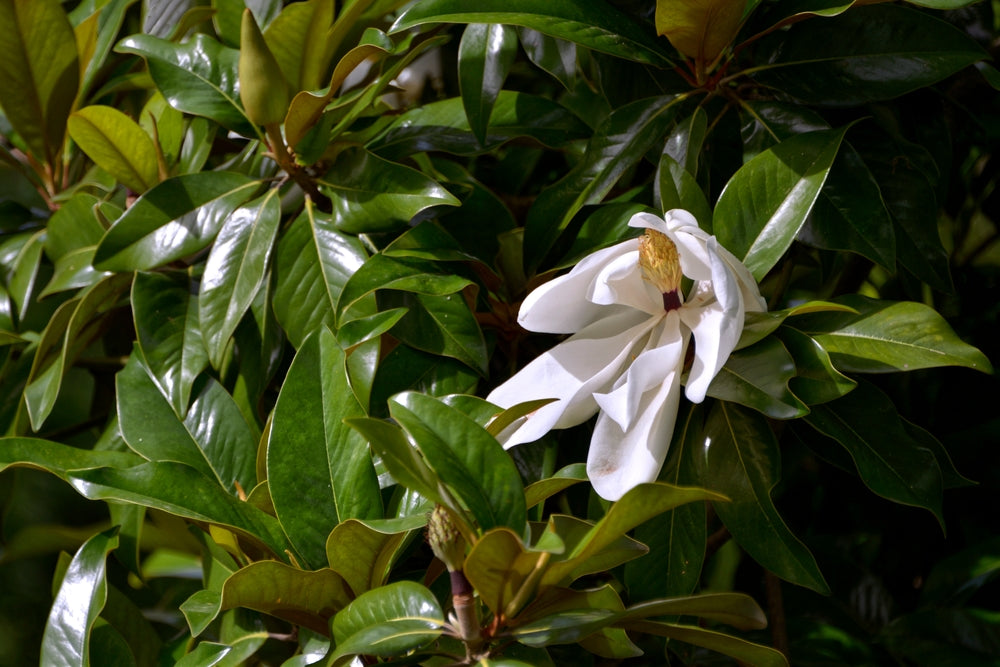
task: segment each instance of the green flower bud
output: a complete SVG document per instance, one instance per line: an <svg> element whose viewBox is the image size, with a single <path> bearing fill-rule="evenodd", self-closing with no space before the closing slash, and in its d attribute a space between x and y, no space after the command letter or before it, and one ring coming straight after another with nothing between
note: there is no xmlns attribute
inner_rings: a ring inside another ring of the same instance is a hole
<svg viewBox="0 0 1000 667"><path fill-rule="evenodd" d="M281 123L286 115L290 102L290 95L287 82L274 56L268 47L251 11L247 8L242 15L239 68L240 98L250 120L258 125L268 125Z"/></svg>
<svg viewBox="0 0 1000 667"><path fill-rule="evenodd" d="M462 571L465 554L465 542L446 509L440 505L436 505L429 518L427 529L428 541L436 557L442 561L450 572Z"/></svg>

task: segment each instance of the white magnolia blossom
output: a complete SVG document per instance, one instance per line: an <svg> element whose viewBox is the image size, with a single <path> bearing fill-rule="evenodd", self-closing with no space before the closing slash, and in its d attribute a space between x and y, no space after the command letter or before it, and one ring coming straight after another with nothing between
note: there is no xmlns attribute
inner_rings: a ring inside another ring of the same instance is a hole
<svg viewBox="0 0 1000 667"><path fill-rule="evenodd" d="M638 484L655 480L665 458L677 417L681 379L690 340L694 337L694 353L684 392L691 402L703 402L710 383L726 361L740 337L746 312L766 309L755 280L743 264L704 230L686 210L672 210L662 219L645 212L632 217L628 225L646 229L644 237L628 240L587 256L568 273L535 289L524 301L517 320L526 330L574 335L540 356L486 397L491 402L504 408L535 399L557 399L511 425L500 437L506 448L536 440L553 428L565 428L580 424L599 412L588 455L587 472L597 493L613 501ZM680 290L682 274L693 281L685 299Z"/></svg>

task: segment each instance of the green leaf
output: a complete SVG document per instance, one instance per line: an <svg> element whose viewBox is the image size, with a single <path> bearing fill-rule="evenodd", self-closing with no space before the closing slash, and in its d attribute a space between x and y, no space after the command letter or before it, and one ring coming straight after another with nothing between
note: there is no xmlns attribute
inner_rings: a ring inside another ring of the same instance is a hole
<svg viewBox="0 0 1000 667"><path fill-rule="evenodd" d="M142 462L141 458L129 451L87 450L68 445L41 439L8 437L0 439L0 472L10 467L25 467L49 472L66 481L68 471L85 468L102 467L127 468Z"/></svg>
<svg viewBox="0 0 1000 667"><path fill-rule="evenodd" d="M276 286L272 304L276 317L295 347L300 347L309 334L326 326L334 326L338 301L345 283L365 262L366 254L358 239L343 234L335 229L328 216L321 214L307 201L306 208L284 233L279 241L275 258Z"/></svg>
<svg viewBox="0 0 1000 667"><path fill-rule="evenodd" d="M60 155L66 134L66 122L78 90L80 72L75 35L59 0L40 0L29 2L2 0L0 4L0 33L5 37L0 43L0 104L9 123L24 141L35 158L54 166Z"/></svg>
<svg viewBox="0 0 1000 667"><path fill-rule="evenodd" d="M197 252L211 243L225 220L236 207L252 195L259 183L240 174L229 172L204 172L178 176L164 181L140 197L114 224L101 241L95 254L94 265L98 270L121 271L148 270Z"/></svg>
<svg viewBox="0 0 1000 667"><path fill-rule="evenodd" d="M183 518L215 524L231 529L267 548L275 555L283 555L292 549L275 518L228 493L219 485L194 468L174 461L154 461L126 469L117 469L105 467L71 471L67 473L70 482L78 492L90 499L116 500L158 509Z"/></svg>
<svg viewBox="0 0 1000 667"><path fill-rule="evenodd" d="M82 108L72 114L68 122L68 129L71 137L96 164L109 173L125 186L136 193L144 193L159 182L156 150L151 138L137 123L120 111L109 106L95 105Z"/></svg>
<svg viewBox="0 0 1000 667"><path fill-rule="evenodd" d="M565 107L544 97L513 91L501 90L492 109L486 136L481 142L473 135L461 99L457 97L430 103L407 111L398 117L368 148L388 159L400 159L417 152L438 151L462 155L472 155L495 149L506 142L521 137L528 137L546 146L558 148L573 140L590 136L590 129Z"/></svg>
<svg viewBox="0 0 1000 667"><path fill-rule="evenodd" d="M286 77L295 90L315 90L323 85L320 72L329 64L322 57L327 45L323 42L334 18L334 7L321 0L288 4L270 23L264 31L265 40Z"/></svg>
<svg viewBox="0 0 1000 667"><path fill-rule="evenodd" d="M691 594L697 587L700 580L706 548L707 529L705 503L694 502L683 504L656 516L636 528L635 538L650 547L648 554L625 565L624 582L629 589L629 600L636 601L658 597ZM700 409L692 409L679 419L667 459L659 476L660 480L677 486L689 486L695 484L697 479L694 463L700 438L703 415Z"/></svg>
<svg viewBox="0 0 1000 667"><path fill-rule="evenodd" d="M909 436L890 398L867 382L861 382L853 392L835 401L816 407L806 419L807 423L821 433L839 442L851 455L860 477L872 491L895 502L927 509L935 515L944 530L942 510L942 473L933 453Z"/></svg>
<svg viewBox="0 0 1000 667"><path fill-rule="evenodd" d="M338 315L343 318L348 310L364 297L380 289L390 289L434 296L446 296L460 291L472 283L467 279L455 275L441 274L435 265L422 260L391 257L381 252L372 256L349 277L341 292L338 307Z"/></svg>
<svg viewBox="0 0 1000 667"><path fill-rule="evenodd" d="M190 279L186 274L148 273L141 272L135 275L131 295L133 318L139 349L151 377L179 417L183 417L187 412L192 386L196 378L206 366L208 361L198 318L198 299Z"/></svg>
<svg viewBox="0 0 1000 667"><path fill-rule="evenodd" d="M614 611L607 609L578 609L559 612L535 621L517 627L514 634L518 641L527 645L537 647L552 645L576 643L581 641L607 626L616 615Z"/></svg>
<svg viewBox="0 0 1000 667"><path fill-rule="evenodd" d="M70 562L51 608L42 641L40 662L45 665L73 667L89 664L90 656L89 650L91 630L107 600L106 563L107 554L118 547L117 527L95 535L83 544Z"/></svg>
<svg viewBox="0 0 1000 667"><path fill-rule="evenodd" d="M828 595L829 589L811 553L789 530L773 504L770 494L780 477L780 451L776 440L763 416L732 404L718 403L709 413L703 434L705 451L696 459L700 483L729 497L731 502L713 504L715 510L739 545L761 565L788 581Z"/></svg>
<svg viewBox="0 0 1000 667"><path fill-rule="evenodd" d="M629 623L628 627L632 630L666 637L712 650L737 659L740 663L753 667L788 667L788 661L783 654L772 648L753 643L747 640L700 627L645 620L637 622Z"/></svg>
<svg viewBox="0 0 1000 667"><path fill-rule="evenodd" d="M117 408L122 436L132 449L150 461L178 461L195 468L235 495L237 481L244 489L253 488L256 481L255 462L257 442L232 398L218 382L211 378L207 379L182 421L156 386L138 355L133 354L124 368L116 377Z"/></svg>
<svg viewBox="0 0 1000 667"><path fill-rule="evenodd" d="M267 451L267 473L271 497L276 513L289 539L311 567L315 568L326 562L326 538L336 524L349 518L382 518L382 509L377 478L367 445L361 436L344 423L344 419L364 416L364 411L352 394L347 378L346 356L329 330L323 329L308 338L300 347L284 381L272 417L271 435Z"/></svg>
<svg viewBox="0 0 1000 667"><path fill-rule="evenodd" d="M988 667L996 663L996 656L1000 650L1000 613L992 610L975 608L929 608L904 615L895 619L879 633L878 639L896 658L921 667L932 667L936 665L952 663L972 667Z"/></svg>
<svg viewBox="0 0 1000 667"><path fill-rule="evenodd" d="M335 616L332 625L336 648L330 659L330 664L339 665L346 664L353 655L360 654L387 657L402 655L434 640L441 634L444 617L441 609L433 594L423 586L409 581L400 581L363 594Z"/></svg>
<svg viewBox="0 0 1000 667"><path fill-rule="evenodd" d="M789 388L789 383L796 373L795 363L789 352L781 342L771 336L751 346L732 353L708 388L708 396L748 406L774 419L794 419L807 414L809 409Z"/></svg>
<svg viewBox="0 0 1000 667"><path fill-rule="evenodd" d="M497 441L484 428L460 411L432 397L413 392L407 392L390 399L390 414L409 433L437 476L459 498L475 519L481 532L497 526L507 526L520 534L526 525L526 510L523 486L516 466Z"/></svg>
<svg viewBox="0 0 1000 667"><path fill-rule="evenodd" d="M657 184L659 192L659 204L663 212L678 208L686 210L693 214L701 227L709 229L712 221L712 210L702 189L694 175L668 154L662 154L658 168Z"/></svg>
<svg viewBox="0 0 1000 667"><path fill-rule="evenodd" d="M525 488L526 504L528 508L534 507L545 500L576 484L588 481L584 464L577 463L569 465L557 471L551 476L540 480L529 485Z"/></svg>
<svg viewBox="0 0 1000 667"><path fill-rule="evenodd" d="M767 627L767 619L758 604L750 596L739 593L716 593L652 600L631 606L618 617L629 621L658 616L693 616L713 622L724 623L741 630L760 630Z"/></svg>
<svg viewBox="0 0 1000 667"><path fill-rule="evenodd" d="M329 628L329 619L351 602L352 596L344 579L337 573L329 569L306 571L275 561L264 560L253 563L236 571L228 578L223 586L220 603L220 611L241 607L252 609L286 620L294 625L308 628L316 632L325 634Z"/></svg>
<svg viewBox="0 0 1000 667"><path fill-rule="evenodd" d="M321 192L330 197L333 205L332 220L338 229L352 234L393 230L402 228L419 212L436 205L457 206L460 202L439 184L414 169L378 157L362 148L353 147L342 151L327 174L318 181Z"/></svg>
<svg viewBox="0 0 1000 667"><path fill-rule="evenodd" d="M453 359L419 351L407 345L398 345L382 359L378 367L372 390L371 408L373 416L388 417L387 404L389 397L406 390L413 390L433 396L443 396L459 393L474 393L479 381L479 375L465 364Z"/></svg>
<svg viewBox="0 0 1000 667"><path fill-rule="evenodd" d="M327 558L331 568L343 577L355 596L384 585L388 579L392 565L419 528L426 524L426 516L421 515L402 519L364 522L356 519L350 519L340 523L331 531L326 544Z"/></svg>
<svg viewBox="0 0 1000 667"><path fill-rule="evenodd" d="M984 540L937 562L927 577L921 595L921 605L938 607L964 605L975 593L1000 576L1000 537L993 537Z"/></svg>
<svg viewBox="0 0 1000 667"><path fill-rule="evenodd" d="M623 175L640 160L662 138L674 116L673 97L656 97L639 100L615 110L595 132L587 147L583 160L559 181L541 192L529 211L525 226L525 266L529 269L537 268L559 235L565 230L573 216L585 205L599 203Z"/></svg>
<svg viewBox="0 0 1000 667"><path fill-rule="evenodd" d="M946 366L961 366L991 373L992 365L982 352L962 341L938 312L921 303L874 300L856 295L846 295L837 301L856 310L858 314L838 313L823 313L801 318L795 326L814 337L830 354L835 365L841 370L857 372L888 372Z"/></svg>
<svg viewBox="0 0 1000 667"><path fill-rule="evenodd" d="M554 77L562 83L567 90L572 90L575 85L577 73L577 48L575 43L552 37L530 28L520 27L518 31L519 40L527 56L534 64Z"/></svg>
<svg viewBox="0 0 1000 667"><path fill-rule="evenodd" d="M227 345L236 328L263 284L267 274L268 264L281 219L280 200L277 189L270 189L265 196L237 209L228 217L220 230L204 268L199 295L199 320L209 357L214 367L220 368Z"/></svg>
<svg viewBox="0 0 1000 667"><path fill-rule="evenodd" d="M971 64L987 57L984 51L964 32L927 13L896 5L873 5L853 8L835 17L803 21L762 41L757 52L762 62L767 62L756 75L758 81L807 103L837 106L849 106L890 99L935 83Z"/></svg>
<svg viewBox="0 0 1000 667"><path fill-rule="evenodd" d="M99 243L105 232L95 212L102 204L101 200L89 192L78 192L62 203L59 209L52 214L47 223L47 233L45 241L46 254L55 261L72 251L95 246Z"/></svg>
<svg viewBox="0 0 1000 667"><path fill-rule="evenodd" d="M346 419L345 423L356 430L367 439L373 452L378 455L385 467L396 482L430 500L440 504L447 504L439 488L438 479L419 452L407 439L402 430L394 424L376 419L363 417Z"/></svg>
<svg viewBox="0 0 1000 667"><path fill-rule="evenodd" d="M587 48L633 61L665 67L672 66L670 58L650 30L635 23L623 13L604 3L577 3L570 0L483 0L474 6L460 0L427 0L411 7L398 18L390 31L398 32L426 23L499 23L527 27L548 35L576 43Z"/></svg>
<svg viewBox="0 0 1000 667"><path fill-rule="evenodd" d="M837 130L816 131L795 136L756 156L736 172L720 195L713 218L713 230L720 243L744 262L759 282L788 249L806 220L823 187L847 127Z"/></svg>
<svg viewBox="0 0 1000 667"><path fill-rule="evenodd" d="M255 128L239 102L238 83L238 67L239 51L224 46L206 34L198 34L186 43L176 44L149 34L138 34L127 37L116 46L116 51L138 55L146 59L149 72L157 86L173 107L185 113L209 118L226 128L248 137L256 137Z"/></svg>
<svg viewBox="0 0 1000 667"><path fill-rule="evenodd" d="M52 277L39 295L40 299L56 293L92 286L112 274L105 272L100 272L93 269L92 264L97 245L73 250L64 254L55 261L54 272Z"/></svg>
<svg viewBox="0 0 1000 667"><path fill-rule="evenodd" d="M830 401L847 394L857 385L855 381L839 372L834 366L829 355L817 341L791 327L784 327L779 330L779 337L795 361L795 376L789 382L789 388L809 406Z"/></svg>
<svg viewBox="0 0 1000 667"><path fill-rule="evenodd" d="M458 58L458 73L463 103L471 130L481 144L485 143L489 119L495 102L517 53L517 33L514 28L500 24L471 23L465 27L459 47Z"/></svg>
<svg viewBox="0 0 1000 667"><path fill-rule="evenodd" d="M457 359L482 374L486 375L488 359L486 344L482 332L474 315L470 310L462 294L452 294L444 296L433 296L416 293L388 292L380 302L386 307L406 307L408 311L393 328L393 335L407 345L433 354Z"/></svg>

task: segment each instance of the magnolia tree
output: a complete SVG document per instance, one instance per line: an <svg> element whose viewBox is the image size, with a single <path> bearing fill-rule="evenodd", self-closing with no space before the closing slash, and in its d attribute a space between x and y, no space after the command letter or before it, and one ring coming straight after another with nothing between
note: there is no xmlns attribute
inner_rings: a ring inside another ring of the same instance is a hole
<svg viewBox="0 0 1000 667"><path fill-rule="evenodd" d="M0 663L58 665L638 665L994 664L1000 648L995 582L1000 555L988 490L998 479L996 388L983 347L996 346L996 161L998 72L987 64L993 6L952 0L898 3L827 0L346 0L80 0L0 0L0 426L0 494L4 515L0 566Z"/></svg>

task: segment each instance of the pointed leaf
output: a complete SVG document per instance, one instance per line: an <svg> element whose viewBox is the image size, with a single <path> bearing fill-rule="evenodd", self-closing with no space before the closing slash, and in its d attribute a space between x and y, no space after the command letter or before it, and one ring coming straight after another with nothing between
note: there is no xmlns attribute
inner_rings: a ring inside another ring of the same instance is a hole
<svg viewBox="0 0 1000 667"><path fill-rule="evenodd" d="M531 0L483 0L472 6L461 0L426 0L411 7L396 20L391 32L398 32L426 23L500 23L531 28L548 35L577 43L587 48L639 62L665 67L671 66L670 59L651 33L623 13L604 3L577 3L570 0L548 0L542 3Z"/></svg>
<svg viewBox="0 0 1000 667"><path fill-rule="evenodd" d="M89 450L41 439L7 437L0 439L0 472L10 467L25 467L49 472L66 481L68 470L96 467L114 467L127 468L142 462L141 458L129 451Z"/></svg>
<svg viewBox="0 0 1000 667"><path fill-rule="evenodd" d="M25 142L36 159L53 165L62 150L66 132L66 122L78 90L80 71L75 35L60 2L56 0L39 0L28 2L17 0L1 0L0 5L0 33L5 37L0 42L0 104L9 123Z"/></svg>
<svg viewBox="0 0 1000 667"><path fill-rule="evenodd" d="M361 417L365 414L350 390L345 366L346 356L329 330L323 329L300 346L282 386L272 417L271 436L267 451L267 470L272 502L284 529L297 550L314 569L326 563L326 538L335 525L349 518L382 518L382 510L378 482L367 444L361 436L342 421L346 418Z"/></svg>
<svg viewBox="0 0 1000 667"><path fill-rule="evenodd" d="M199 321L210 360L216 368L220 367L229 341L264 281L281 218L280 199L276 188L268 191L265 196L237 209L226 219L209 255L202 276L199 299Z"/></svg>
<svg viewBox="0 0 1000 667"><path fill-rule="evenodd" d="M713 218L713 230L720 243L744 262L759 282L787 250L805 222L823 186L847 128L836 130L815 131L795 136L756 156L736 172L720 195Z"/></svg>
<svg viewBox="0 0 1000 667"><path fill-rule="evenodd" d="M709 414L704 431L704 453L696 459L701 484L728 495L732 502L713 504L715 510L740 546L760 564L784 579L826 594L829 589L812 555L803 543L794 536L778 513L771 498L771 491L778 481L780 473L780 453L777 442L764 417L735 405L719 402Z"/></svg>
<svg viewBox="0 0 1000 667"><path fill-rule="evenodd" d="M82 108L71 115L68 124L70 136L95 163L132 191L142 193L150 189L159 181L156 151L151 138L137 123L120 111L109 106L95 105Z"/></svg>
<svg viewBox="0 0 1000 667"><path fill-rule="evenodd" d="M76 667L89 664L90 656L89 650L91 630L107 600L106 561L108 553L118 547L117 527L89 538L75 554L64 576L50 611L42 642L40 664L56 666Z"/></svg>
<svg viewBox="0 0 1000 667"><path fill-rule="evenodd" d="M406 258L391 257L381 252L372 256L349 277L341 292L338 307L338 315L342 317L355 304L364 297L379 289L390 289L436 296L443 296L456 293L473 283L459 276L438 273L436 266L425 261Z"/></svg>
<svg viewBox="0 0 1000 667"><path fill-rule="evenodd" d="M754 409L774 419L793 419L807 414L809 409L789 388L789 383L796 373L795 361L783 344L771 336L751 346L734 352L728 359L708 388L708 396L741 404Z"/></svg>
<svg viewBox="0 0 1000 667"><path fill-rule="evenodd" d="M753 643L744 639L700 627L645 620L628 623L628 629L666 637L712 650L734 658L743 664L753 667L788 667L789 663L783 654L772 648Z"/></svg>
<svg viewBox="0 0 1000 667"><path fill-rule="evenodd" d="M473 133L481 143L485 143L488 122L496 99L517 53L517 33L514 28L500 24L472 23L466 26L460 43L458 57L458 72L463 104Z"/></svg>
<svg viewBox="0 0 1000 667"><path fill-rule="evenodd" d="M830 401L847 394L857 385L855 381L839 372L834 366L828 354L817 341L791 327L782 327L779 333L780 338L795 360L795 376L789 382L789 388L809 406Z"/></svg>
<svg viewBox="0 0 1000 667"><path fill-rule="evenodd" d="M742 23L747 0L657 0L656 6L655 21L658 34L666 36L673 46L686 56L695 60L701 70L713 62L716 58L734 39Z"/></svg>
<svg viewBox="0 0 1000 667"><path fill-rule="evenodd" d="M462 294L452 294L444 296L435 296L416 293L406 293L388 292L384 300L386 307L406 307L408 311L393 328L393 336L412 347L437 355L455 358L482 374L486 375L488 358L486 346L482 331Z"/></svg>
<svg viewBox="0 0 1000 667"><path fill-rule="evenodd" d="M438 479L419 452L408 440L399 426L385 421L363 417L346 419L345 423L359 432L369 443L373 452L378 455L383 464L395 481L405 487L438 504L446 503L438 487Z"/></svg>
<svg viewBox="0 0 1000 667"><path fill-rule="evenodd" d="M392 566L400 552L417 530L426 524L426 516L416 516L404 519L366 522L350 519L339 524L330 533L326 546L327 556L330 567L343 578L355 596L384 585L388 578Z"/></svg>
<svg viewBox="0 0 1000 667"><path fill-rule="evenodd" d="M203 172L178 176L164 181L139 198L114 224L101 241L95 254L95 268L100 270L127 271L151 269L191 254L207 246L218 232L224 221L236 207L252 195L258 184L246 176L230 172Z"/></svg>

